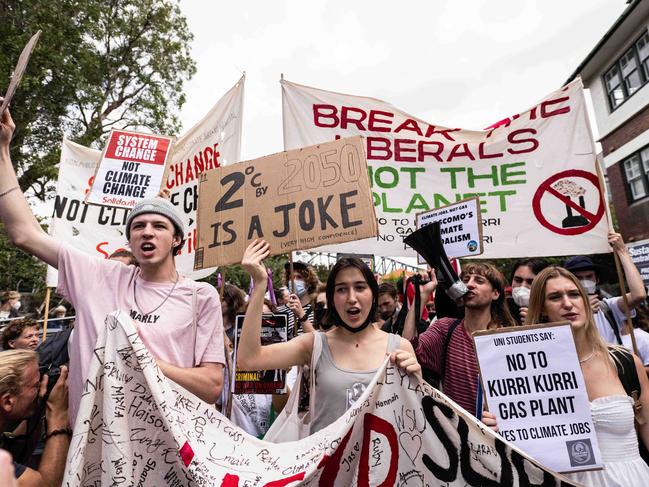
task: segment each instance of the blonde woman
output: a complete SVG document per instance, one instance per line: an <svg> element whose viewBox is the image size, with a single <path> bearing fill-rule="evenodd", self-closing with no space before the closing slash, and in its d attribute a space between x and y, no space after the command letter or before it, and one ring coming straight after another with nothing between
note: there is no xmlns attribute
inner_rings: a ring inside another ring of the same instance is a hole
<svg viewBox="0 0 649 487"><path fill-rule="evenodd" d="M573 274L561 267L549 267L539 273L532 284L526 324L566 321L571 323L577 352L585 382L596 432L605 468L603 470L573 473L569 477L587 486L649 486L649 468L639 455L638 438L634 424L634 400L626 393L618 374L616 362L620 363L619 355L629 353L618 347L607 347L598 333L587 294L577 278ZM641 388L639 402L642 407L639 413L645 424L638 424L639 437L645 445L649 445L649 381L639 358L632 356ZM482 416L485 424L497 430L496 416L486 411ZM621 357L630 360L629 355ZM619 356L614 358L612 352Z"/></svg>

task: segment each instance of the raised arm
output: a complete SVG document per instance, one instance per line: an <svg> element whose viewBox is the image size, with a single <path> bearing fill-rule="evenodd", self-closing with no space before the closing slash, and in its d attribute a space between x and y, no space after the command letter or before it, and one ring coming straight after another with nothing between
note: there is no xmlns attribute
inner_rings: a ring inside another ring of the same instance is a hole
<svg viewBox="0 0 649 487"><path fill-rule="evenodd" d="M7 109L0 120L0 218L4 224L6 231L14 245L44 261L55 268L58 264L58 242L42 230L20 188L16 174L11 162L9 148L15 125Z"/></svg>
<svg viewBox="0 0 649 487"><path fill-rule="evenodd" d="M411 306L407 314L402 335L403 338L410 340L417 335L416 322L421 318L421 314L425 308L422 304L420 311L420 316L415 316L414 306ZM437 286L437 280L435 274L432 272L431 281L419 287L420 291L421 303L426 303Z"/></svg>
<svg viewBox="0 0 649 487"><path fill-rule="evenodd" d="M270 254L269 245L265 240L256 239L248 247L243 255L242 265L250 274L254 283L253 291L250 296L238 345L237 356L237 366L243 370L256 370L287 369L295 365L300 365L309 363L313 342L312 334L305 334L295 338L288 342L262 346L260 342L263 302L267 287L267 272L262 260Z"/></svg>
<svg viewBox="0 0 649 487"><path fill-rule="evenodd" d="M629 290L627 297L628 304L630 309L634 309L646 299L646 290L641 276L637 268L633 262L629 252L620 234L612 232L610 232L608 236L609 243L619 258L628 284ZM624 300L619 300L619 306L622 312L626 312L627 309Z"/></svg>

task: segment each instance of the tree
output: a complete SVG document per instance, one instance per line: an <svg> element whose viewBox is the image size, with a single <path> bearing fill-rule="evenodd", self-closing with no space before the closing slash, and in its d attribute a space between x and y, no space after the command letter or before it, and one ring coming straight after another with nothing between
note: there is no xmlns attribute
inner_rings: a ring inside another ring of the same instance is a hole
<svg viewBox="0 0 649 487"><path fill-rule="evenodd" d="M56 177L63 134L80 144L99 147L111 128L146 128L153 132L174 135L181 129L177 113L184 103L183 83L195 73L195 64L190 55L189 44L193 37L176 3L171 0L56 0L45 2L38 0L0 1L0 86L5 87L12 70L25 43L40 28L42 34L12 105L11 112L17 127L10 153L23 191L31 189L38 198L45 199Z"/></svg>

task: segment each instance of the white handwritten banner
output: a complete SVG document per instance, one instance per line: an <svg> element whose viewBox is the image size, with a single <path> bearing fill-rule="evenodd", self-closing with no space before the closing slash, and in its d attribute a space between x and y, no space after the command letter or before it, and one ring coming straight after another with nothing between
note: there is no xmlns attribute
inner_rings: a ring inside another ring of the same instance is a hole
<svg viewBox="0 0 649 487"><path fill-rule="evenodd" d="M277 486L294 485L349 486L390 485L517 486L521 485L566 486L575 484L543 468L425 383L410 378L386 362L358 402L332 425L300 441L276 444L258 440L236 427L215 409L165 378L144 346L126 312L116 312L109 316L97 342L68 455L64 486L118 485L131 482L135 485L202 486Z"/></svg>
<svg viewBox="0 0 649 487"><path fill-rule="evenodd" d="M366 253L393 256L414 256L415 252L403 245L403 239L415 229L415 215L475 196L479 197L483 220L484 258L562 255L609 252L606 238L605 203L596 174L594 153L580 79L552 93L530 109L506 119L483 131L473 131L427 123L381 100L326 91L282 80L284 137L286 150L356 135L365 136L370 182L380 233L378 237L341 245L322 247L323 251Z"/></svg>
<svg viewBox="0 0 649 487"><path fill-rule="evenodd" d="M171 194L171 202L176 206L184 221L186 233L186 243L176 259L177 268L181 274L196 279L208 276L214 269L194 271L193 266L196 237L197 177L202 172L239 160L240 154L244 80L243 76L219 101L202 120L175 142L164 184ZM63 139L56 196L50 233L59 240L85 252L106 258L115 251L127 247L127 240L124 232L128 209L102 206L87 205L84 201L93 181L95 170L101 156L101 151L88 148ZM48 267L47 285L52 288L58 284L56 270Z"/></svg>
<svg viewBox="0 0 649 487"><path fill-rule="evenodd" d="M475 346L481 369L481 377L490 410L497 416L501 435L519 446L544 464L560 472L598 469L602 467L602 461L584 380L569 323L536 325L481 332L474 335Z"/></svg>

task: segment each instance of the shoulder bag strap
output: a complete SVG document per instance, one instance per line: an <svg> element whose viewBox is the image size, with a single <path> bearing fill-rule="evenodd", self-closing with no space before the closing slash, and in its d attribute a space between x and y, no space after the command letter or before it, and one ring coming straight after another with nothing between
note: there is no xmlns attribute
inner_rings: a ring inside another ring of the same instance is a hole
<svg viewBox="0 0 649 487"><path fill-rule="evenodd" d="M606 320L612 328L617 341L618 345L623 345L618 325L612 310L606 301L602 299L600 302L600 311L603 312L604 316Z"/></svg>
<svg viewBox="0 0 649 487"><path fill-rule="evenodd" d="M462 320L457 318L449 327L445 338L443 352L443 360L441 364L440 371L440 381L443 382L444 378L447 358L448 352L448 347L453 333Z"/></svg>
<svg viewBox="0 0 649 487"><path fill-rule="evenodd" d="M642 407L640 400L641 388L634 359L632 354L625 350L613 349L609 348L609 353L618 359L614 360L617 370L619 378L626 392L633 400L633 408L636 421L640 424L644 424L645 421L640 412Z"/></svg>

